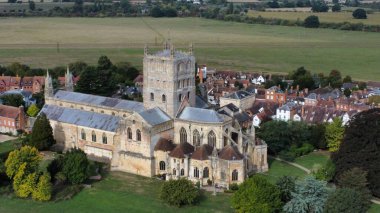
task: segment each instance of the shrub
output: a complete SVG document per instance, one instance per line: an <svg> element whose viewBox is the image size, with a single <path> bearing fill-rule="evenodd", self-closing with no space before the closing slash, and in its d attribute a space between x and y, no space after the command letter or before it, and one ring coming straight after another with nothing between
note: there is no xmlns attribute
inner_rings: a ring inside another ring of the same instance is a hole
<svg viewBox="0 0 380 213"><path fill-rule="evenodd" d="M212 185L212 181L209 179L208 178L207 183L210 187Z"/></svg>
<svg viewBox="0 0 380 213"><path fill-rule="evenodd" d="M282 151L279 153L279 157L284 160L289 161L291 162L295 160L296 156L295 153L288 151L284 151L286 150Z"/></svg>
<svg viewBox="0 0 380 213"><path fill-rule="evenodd" d="M53 131L49 121L46 116L45 114L41 113L37 118L34 124L31 135L28 142L28 145L36 147L39 150L45 150L52 146L55 142L53 135Z"/></svg>
<svg viewBox="0 0 380 213"><path fill-rule="evenodd" d="M348 188L343 188L337 190L332 194L329 196L326 203L324 212L327 213L338 213L345 212L366 213L369 208L369 202L364 199L363 198L363 197L359 192L354 189Z"/></svg>
<svg viewBox="0 0 380 213"><path fill-rule="evenodd" d="M355 10L354 10L352 14L352 16L356 19L367 19L367 14L365 10L360 8Z"/></svg>
<svg viewBox="0 0 380 213"><path fill-rule="evenodd" d="M72 184L78 184L82 183L88 178L89 168L89 162L86 155L82 150L78 149L72 149L65 154L63 162L63 166L62 170L63 174L67 177L67 180Z"/></svg>
<svg viewBox="0 0 380 213"><path fill-rule="evenodd" d="M194 204L198 201L200 194L198 189L194 187L194 186L191 181L187 180L188 179L180 178L182 179L175 180L171 180L164 182L161 188L160 197L163 201L170 205L180 207L184 205L189 205Z"/></svg>
<svg viewBox="0 0 380 213"><path fill-rule="evenodd" d="M236 183L232 183L234 184L230 184L229 189L233 191L237 191L239 188L238 184Z"/></svg>
<svg viewBox="0 0 380 213"><path fill-rule="evenodd" d="M308 16L304 21L304 26L307 28L318 28L319 26L320 25L318 16L317 16L311 15L313 16Z"/></svg>

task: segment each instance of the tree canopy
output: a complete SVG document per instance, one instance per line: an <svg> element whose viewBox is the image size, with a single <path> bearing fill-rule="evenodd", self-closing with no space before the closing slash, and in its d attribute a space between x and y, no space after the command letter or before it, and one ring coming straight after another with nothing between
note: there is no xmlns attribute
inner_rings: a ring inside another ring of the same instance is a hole
<svg viewBox="0 0 380 213"><path fill-rule="evenodd" d="M332 159L336 166L336 171L335 176L338 177L347 170L356 167L360 168L368 172L368 176L369 188L374 195L380 197L380 164L377 162L380 162L380 140L380 109L369 109L371 110L364 111L357 114L353 117L345 131L343 140L338 151L332 155Z"/></svg>
<svg viewBox="0 0 380 213"><path fill-rule="evenodd" d="M363 9L359 8L355 10L354 10L352 14L352 16L356 19L367 19L367 12Z"/></svg>
<svg viewBox="0 0 380 213"><path fill-rule="evenodd" d="M281 194L280 190L274 185L268 182L265 178L258 176L253 176L253 177L246 179L239 187L238 191L235 192L232 198L232 204L233 208L235 208L237 212L259 212L263 213L276 212L280 211L281 207L282 207Z"/></svg>
<svg viewBox="0 0 380 213"><path fill-rule="evenodd" d="M29 106L27 112L28 115L32 117L38 116L37 115L40 110L36 105L37 104L33 104Z"/></svg>
<svg viewBox="0 0 380 213"><path fill-rule="evenodd" d="M315 179L314 177L308 176L302 181L296 182L295 191L292 195L292 199L284 206L283 210L288 213L299 212L304 212L323 213L324 206L328 196L328 193L325 181L320 181Z"/></svg>
<svg viewBox="0 0 380 213"><path fill-rule="evenodd" d="M343 138L344 131L344 127L342 126L342 122L340 118L334 118L332 123L327 124L326 127L325 137L327 144L328 149L329 147L329 151L334 152L338 151Z"/></svg>
<svg viewBox="0 0 380 213"><path fill-rule="evenodd" d="M63 159L63 166L62 171L63 173L71 184L78 184L82 183L88 178L89 174L89 162L86 155L82 150L78 149L72 149L67 152L66 153Z"/></svg>
<svg viewBox="0 0 380 213"><path fill-rule="evenodd" d="M343 189L338 189L328 197L325 207L325 213L343 213L341 212L348 213L366 213L370 206L364 203L363 202L362 196L360 193L353 189L349 188L341 188Z"/></svg>
<svg viewBox="0 0 380 213"><path fill-rule="evenodd" d="M304 26L307 28L318 28L320 24L318 16L312 15L310 16L308 16L304 21Z"/></svg>
<svg viewBox="0 0 380 213"><path fill-rule="evenodd" d="M19 94L8 94L1 96L4 106L5 105L12 106L14 107L25 106L25 103L23 99L23 96Z"/></svg>
<svg viewBox="0 0 380 213"><path fill-rule="evenodd" d="M177 180L171 180L164 182L161 188L160 195L160 197L162 200L170 205L180 207L184 205L188 205L196 203L198 201L200 194L199 195L199 190L195 187L191 181L184 178L181 178Z"/></svg>
<svg viewBox="0 0 380 213"><path fill-rule="evenodd" d="M45 150L49 148L54 144L55 144L55 140L53 135L53 131L49 121L44 113L41 113L37 118L33 126L32 132L28 141L27 144L35 147L39 150Z"/></svg>

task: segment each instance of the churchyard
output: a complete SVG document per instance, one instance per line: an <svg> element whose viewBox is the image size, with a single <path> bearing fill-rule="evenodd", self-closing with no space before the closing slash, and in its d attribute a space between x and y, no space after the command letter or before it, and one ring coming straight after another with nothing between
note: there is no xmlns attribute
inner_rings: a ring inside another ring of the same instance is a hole
<svg viewBox="0 0 380 213"><path fill-rule="evenodd" d="M287 73L303 66L315 73L328 73L333 69L339 69L343 75L351 75L354 79L363 80L380 80L377 69L380 65L379 57L380 37L379 33L345 31L326 29L308 29L300 27L271 26L267 25L251 25L240 23L217 21L198 18L104 18L100 19L92 18L1 18L0 35L2 39L0 43L0 64L7 65L14 62L24 63L34 67L54 67L58 65L66 66L67 63L79 60L95 65L98 56L107 55L113 62L128 61L141 69L142 63L143 47L146 42L161 48L161 42L165 39L170 39L177 47L187 48L189 43L193 41L198 64L204 64L222 70Z"/></svg>

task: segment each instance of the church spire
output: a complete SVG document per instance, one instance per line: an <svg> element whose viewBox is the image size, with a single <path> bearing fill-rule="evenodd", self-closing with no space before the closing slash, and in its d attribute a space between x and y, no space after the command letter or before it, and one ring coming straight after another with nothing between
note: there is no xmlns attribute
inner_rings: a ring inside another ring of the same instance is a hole
<svg viewBox="0 0 380 213"><path fill-rule="evenodd" d="M45 80L45 86L44 90L45 94L45 99L48 98L53 97L54 93L53 85L52 83L52 79L50 75L49 76L49 72L47 68L47 74Z"/></svg>
<svg viewBox="0 0 380 213"><path fill-rule="evenodd" d="M72 93L74 85L73 84L73 76L69 69L69 66L67 66L67 71L65 75L65 90L67 91L71 91Z"/></svg>

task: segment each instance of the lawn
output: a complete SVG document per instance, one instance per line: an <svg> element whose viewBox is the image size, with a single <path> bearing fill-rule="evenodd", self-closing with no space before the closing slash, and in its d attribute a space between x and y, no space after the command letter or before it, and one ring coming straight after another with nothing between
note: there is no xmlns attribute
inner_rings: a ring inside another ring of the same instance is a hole
<svg viewBox="0 0 380 213"><path fill-rule="evenodd" d="M15 62L25 63L33 67L39 67L46 68L60 65L64 66L68 63L79 60L92 64L96 63L99 56L106 55L114 62L128 61L140 68L142 67L143 47L146 42L161 48L161 42L166 39L170 39L179 48L187 48L190 41L194 43L196 57L198 64L206 64L219 70L226 70L287 73L301 66L305 67L317 73L328 73L333 69L338 69L345 75L350 75L356 79L367 80L380 80L378 69L380 65L380 33L346 31L327 29L308 29L300 27L294 27L258 25L193 18L48 18L0 18L0 63L5 65Z"/></svg>
<svg viewBox="0 0 380 213"><path fill-rule="evenodd" d="M93 213L98 212L178 212L233 212L230 206L230 194L219 194L215 197L207 193L199 205L182 208L171 207L162 203L158 196L159 191L162 181L119 172L112 172L103 180L96 183L90 188L85 189L72 199L67 201L41 203L30 200L26 200L14 198L0 197L0 212L10 212L14 213L31 212L37 213L44 212L89 212Z"/></svg>
<svg viewBox="0 0 380 213"><path fill-rule="evenodd" d="M379 213L380 211L380 205L376 204L372 204L372 205L369 211L367 212L370 213Z"/></svg>
<svg viewBox="0 0 380 213"><path fill-rule="evenodd" d="M295 159L295 163L299 164L311 170L313 169L320 168L320 167L325 165L329 158L329 153L327 152L313 152L309 154L304 156L299 157Z"/></svg>
<svg viewBox="0 0 380 213"><path fill-rule="evenodd" d="M260 175L267 178L271 183L276 183L277 179L285 175L300 178L306 177L304 176L308 175L304 171L286 163L282 162L279 161L272 158L268 158L269 170L268 172L262 174L258 174Z"/></svg>
<svg viewBox="0 0 380 213"><path fill-rule="evenodd" d="M306 18L311 15L314 15L319 17L319 21L321 22L342 23L340 22L361 23L371 25L380 25L380 12L376 12L369 14L367 14L368 19L354 19L352 15L352 12L341 12L337 13L329 12L324 13L302 12L274 12L254 11L249 11L249 15L255 17L262 16L260 17L269 18L276 18L290 20L295 20L299 19L303 21Z"/></svg>
<svg viewBox="0 0 380 213"><path fill-rule="evenodd" d="M19 139L14 139L16 140L11 140L0 143L0 155L11 151L18 147L19 147L20 143L21 145L21 140Z"/></svg>

